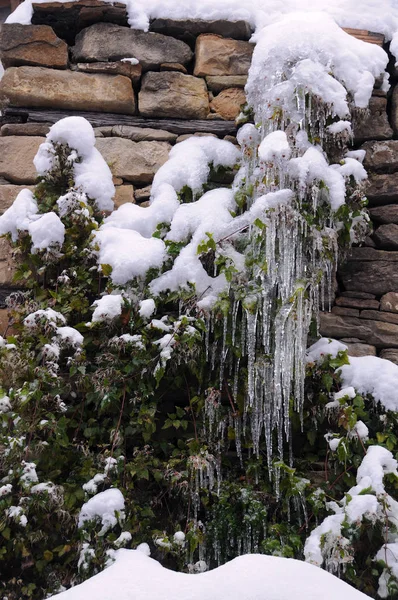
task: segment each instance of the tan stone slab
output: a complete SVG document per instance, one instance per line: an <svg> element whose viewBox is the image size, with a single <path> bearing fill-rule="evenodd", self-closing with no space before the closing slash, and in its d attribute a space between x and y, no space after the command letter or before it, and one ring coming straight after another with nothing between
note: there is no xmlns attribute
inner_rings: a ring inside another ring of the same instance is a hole
<svg viewBox="0 0 398 600"><path fill-rule="evenodd" d="M13 183L18 184L35 184L37 177L36 169L33 164L33 160L37 152L39 147L46 139L42 137L32 136L8 136L6 137L0 137L0 176Z"/></svg>
<svg viewBox="0 0 398 600"><path fill-rule="evenodd" d="M320 332L322 336L336 338L357 337L363 340L368 344L375 346L377 348L398 348L398 325L385 322L338 315L331 313L320 313Z"/></svg>
<svg viewBox="0 0 398 600"><path fill-rule="evenodd" d="M121 185L116 187L116 191L114 199L114 205L115 209L124 204L129 203L135 203L134 191L134 187L131 185Z"/></svg>
<svg viewBox="0 0 398 600"><path fill-rule="evenodd" d="M24 106L40 108L62 109L131 114L135 113L135 98L131 80L126 77L119 75L89 74L70 71L61 71L39 67L13 67L7 69L0 83L0 100L9 101L12 106Z"/></svg>
<svg viewBox="0 0 398 600"><path fill-rule="evenodd" d="M142 73L142 67L140 64L134 65L127 61L116 61L114 62L106 62L84 63L78 63L77 70L82 72L91 73L117 75L122 75L131 79L134 86L138 86Z"/></svg>
<svg viewBox="0 0 398 600"><path fill-rule="evenodd" d="M4 23L1 28L0 39L0 57L5 69L13 66L30 65L66 69L68 62L68 47L66 43L57 37L51 27L44 25L23 25L15 23L10 24Z"/></svg>
<svg viewBox="0 0 398 600"><path fill-rule="evenodd" d="M222 118L226 120L233 120L237 118L241 111L241 107L246 103L246 97L243 89L235 88L230 88L222 91L214 98L210 105L211 111L217 113Z"/></svg>
<svg viewBox="0 0 398 600"><path fill-rule="evenodd" d="M234 76L208 76L205 78L209 90L216 94L221 92L222 90L230 88L244 88L247 82L247 75L236 75Z"/></svg>
<svg viewBox="0 0 398 600"><path fill-rule="evenodd" d="M212 34L199 35L196 42L194 76L206 76L247 75L251 62L254 45L244 41L228 39Z"/></svg>

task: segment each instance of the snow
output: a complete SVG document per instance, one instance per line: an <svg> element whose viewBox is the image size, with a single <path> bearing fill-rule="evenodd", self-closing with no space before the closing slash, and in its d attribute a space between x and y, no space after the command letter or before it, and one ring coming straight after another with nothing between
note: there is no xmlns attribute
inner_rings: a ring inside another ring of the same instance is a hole
<svg viewBox="0 0 398 600"><path fill-rule="evenodd" d="M146 299L140 302L139 314L141 318L147 319L151 318L151 316L155 313L156 309L155 301L151 298L150 299Z"/></svg>
<svg viewBox="0 0 398 600"><path fill-rule="evenodd" d="M79 515L78 524L78 528L84 528L86 522L94 520L101 520L102 528L99 534L100 536L104 535L107 531L115 526L118 522L118 516L123 519L125 504L123 494L116 488L111 488L103 492L97 494L91 498L83 505Z"/></svg>
<svg viewBox="0 0 398 600"><path fill-rule="evenodd" d="M350 121L340 120L328 126L327 127L327 131L333 135L341 133L345 131L350 135L352 135L352 130Z"/></svg>
<svg viewBox="0 0 398 600"><path fill-rule="evenodd" d="M31 190L23 189L18 194L13 204L0 217L0 235L9 233L11 235L13 242L17 240L19 231L27 231L33 217L37 214L38 210L37 203Z"/></svg>
<svg viewBox="0 0 398 600"><path fill-rule="evenodd" d="M334 396L334 400L339 400L347 397L351 399L355 398L356 394L356 393L355 389L351 386L349 387L345 387L340 390L340 391L335 393Z"/></svg>
<svg viewBox="0 0 398 600"><path fill-rule="evenodd" d="M390 451L383 447L379 446L370 446L367 451L366 455L358 469L357 474L357 482L361 483L365 478L369 478L372 489L378 494L383 494L385 491L383 481L384 474L395 474L398 478L397 466L397 462L393 457Z"/></svg>
<svg viewBox="0 0 398 600"><path fill-rule="evenodd" d="M339 341L328 338L322 338L315 343L307 350L307 355L306 359L307 363L322 363L326 356L330 355L332 358L336 358L339 352L347 351L348 347Z"/></svg>
<svg viewBox="0 0 398 600"><path fill-rule="evenodd" d="M83 344L84 340L83 335L78 332L75 328L67 326L57 328L56 336L59 338L60 342L69 346L76 348L80 348Z"/></svg>
<svg viewBox="0 0 398 600"><path fill-rule="evenodd" d="M143 551L122 549L115 553L116 562L91 579L67 591L52 597L58 600L112 600L116 597L121 600L174 600L178 597L184 600L218 600L223 597L232 600L307 600L335 600L340 597L346 600L364 600L368 597L332 575L307 563L296 560L262 555L245 555L211 571L194 575L174 572L163 567Z"/></svg>
<svg viewBox="0 0 398 600"><path fill-rule="evenodd" d="M95 308L92 318L92 322L101 322L103 321L110 322L121 315L124 302L123 300L123 296L119 294L115 294L111 295L106 295L99 299L94 302L93 305Z"/></svg>
<svg viewBox="0 0 398 600"><path fill-rule="evenodd" d="M53 212L49 212L44 214L38 219L31 222L27 228L32 240L32 252L35 253L39 250L47 250L57 246L62 247L65 236L65 227L57 214Z"/></svg>
<svg viewBox="0 0 398 600"><path fill-rule="evenodd" d="M288 142L286 132L278 130L271 133L263 139L259 147L258 151L260 159L266 162L272 162L279 159L289 159L291 154L291 150Z"/></svg>
<svg viewBox="0 0 398 600"><path fill-rule="evenodd" d="M64 325L66 322L65 317L60 313L50 308L45 309L40 309L30 314L25 318L23 322L26 327L33 328L37 327L43 319L46 324L55 329L58 324Z"/></svg>

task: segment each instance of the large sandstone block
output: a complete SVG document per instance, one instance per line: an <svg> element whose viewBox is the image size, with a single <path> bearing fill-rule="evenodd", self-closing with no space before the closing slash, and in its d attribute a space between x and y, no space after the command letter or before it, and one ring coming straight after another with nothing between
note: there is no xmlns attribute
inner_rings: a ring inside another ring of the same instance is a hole
<svg viewBox="0 0 398 600"><path fill-rule="evenodd" d="M398 250L398 224L384 224L377 228L372 237L376 244L378 248L390 250Z"/></svg>
<svg viewBox="0 0 398 600"><path fill-rule="evenodd" d="M116 61L125 58L134 58L138 59L144 71L155 69L159 69L162 63L178 63L186 65L192 60L192 52L188 45L181 41L161 34L145 32L107 23L99 23L85 29L77 35L75 45L72 51L73 57L76 62Z"/></svg>
<svg viewBox="0 0 398 600"><path fill-rule="evenodd" d="M398 252L389 252L367 248L360 248L356 250L364 250L368 252L363 254L363 260L352 256L348 261L343 264L339 271L341 279L345 289L358 291L369 292L377 295L381 295L391 291L398 291Z"/></svg>
<svg viewBox="0 0 398 600"><path fill-rule="evenodd" d="M385 141L367 141L361 148L367 152L364 160L364 165L367 170L387 172L398 171L398 140L387 140Z"/></svg>
<svg viewBox="0 0 398 600"><path fill-rule="evenodd" d="M387 113L387 98L372 96L369 103L369 109L365 115L361 113L357 114L354 120L354 139L357 144L368 140L385 140L393 138L393 132L389 123Z"/></svg>
<svg viewBox="0 0 398 600"><path fill-rule="evenodd" d="M77 70L82 72L91 73L96 73L114 75L122 75L131 79L134 86L138 86L142 73L142 66L139 64L131 64L130 62L117 61L113 62L77 63Z"/></svg>
<svg viewBox="0 0 398 600"><path fill-rule="evenodd" d="M162 142L133 142L127 139L113 137L111 138L98 138L96 142L96 146L110 167L113 175L136 184L144 184L151 183L154 176L158 169L167 161L169 152L171 147L168 143Z"/></svg>
<svg viewBox="0 0 398 600"><path fill-rule="evenodd" d="M244 88L247 82L247 76L243 75L238 75L234 76L207 76L206 81L208 89L215 94L217 94L224 90L228 88Z"/></svg>
<svg viewBox="0 0 398 600"><path fill-rule="evenodd" d="M68 62L68 48L66 43L57 37L51 27L45 25L37 26L16 24L3 24L1 28L0 39L0 58L3 64L6 69L12 66L28 65L50 67L62 69L66 69Z"/></svg>
<svg viewBox="0 0 398 600"><path fill-rule="evenodd" d="M70 71L61 71L39 67L23 66L25 67L12 67L6 71L0 83L0 100L9 100L10 104L14 106L106 112L131 114L135 112L135 98L131 80L124 76L116 75L88 74Z"/></svg>
<svg viewBox="0 0 398 600"><path fill-rule="evenodd" d="M389 349L383 349L380 354L380 358L382 358L386 360L388 360L398 365L398 352L397 350Z"/></svg>
<svg viewBox="0 0 398 600"><path fill-rule="evenodd" d="M321 313L320 318L320 334L326 337L338 338L355 337L365 341L367 344L371 344L377 348L398 348L398 325L379 321L368 320L352 317L342 316L330 313Z"/></svg>
<svg viewBox="0 0 398 600"><path fill-rule="evenodd" d="M209 102L207 90L204 80L188 75L176 72L162 72L160 73L150 72L143 77L141 90L139 94L138 102L140 115L147 117L167 117L185 119L205 119L209 112Z"/></svg>
<svg viewBox="0 0 398 600"><path fill-rule="evenodd" d="M251 27L249 23L242 20L238 21L216 20L186 19L183 20L158 18L151 22L150 29L155 32L162 33L184 40L189 44L194 44L198 35L207 33L240 40L249 40L252 33Z"/></svg>
<svg viewBox="0 0 398 600"><path fill-rule="evenodd" d="M378 206L395 202L398 200L398 171L397 173L385 174L375 174L370 176L366 188L366 194L370 206Z"/></svg>
<svg viewBox="0 0 398 600"><path fill-rule="evenodd" d="M37 178L37 174L33 162L35 156L41 143L45 142L45 138L33 136L17 136L15 137L0 137L0 177L4 177L6 180L16 184L34 184Z"/></svg>
<svg viewBox="0 0 398 600"><path fill-rule="evenodd" d="M13 203L20 191L27 188L32 189L34 188L30 186L26 186L10 185L4 184L6 185L0 185L0 215L4 213ZM1 142L0 145L1 148Z"/></svg>
<svg viewBox="0 0 398 600"><path fill-rule="evenodd" d="M222 91L214 98L210 105L211 111L215 113L225 120L233 120L237 118L241 111L241 107L246 103L246 97L243 89L237 88L230 88Z"/></svg>
<svg viewBox="0 0 398 600"><path fill-rule="evenodd" d="M203 76L247 75L251 62L254 46L248 42L230 39L226 39L216 35L206 35L200 35L197 39L195 53L196 57L195 64L194 75L199 76Z"/></svg>
<svg viewBox="0 0 398 600"><path fill-rule="evenodd" d="M385 311L394 313L398 313L398 293L390 292L386 294L381 298L381 305L380 307L382 311ZM398 319L398 314L397 317Z"/></svg>
<svg viewBox="0 0 398 600"><path fill-rule="evenodd" d="M393 205L388 205L376 207L369 210L372 221L377 223L386 224L393 223L398 224L398 204L391 204Z"/></svg>

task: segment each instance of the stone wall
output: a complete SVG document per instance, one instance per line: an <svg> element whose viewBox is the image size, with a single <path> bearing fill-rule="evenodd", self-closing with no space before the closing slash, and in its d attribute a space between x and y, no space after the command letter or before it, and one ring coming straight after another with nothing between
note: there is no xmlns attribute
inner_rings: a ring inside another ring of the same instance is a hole
<svg viewBox="0 0 398 600"><path fill-rule="evenodd" d="M111 168L116 188L115 206L131 201L145 206L149 199L152 179L158 168L166 161L171 147L191 135L213 135L236 143L235 119L245 101L244 90L253 48L248 41L252 33L247 22L154 20L148 33L129 29L125 5L104 3L97 0L79 0L78 2L33 4L32 26L4 25L0 37L1 58L6 70L0 85L0 101L4 107L0 134L0 214L11 205L19 190L35 183L36 175L32 161L51 124L70 114L83 114L92 123L97 139L97 146ZM369 172L368 196L373 229L363 247L354 249L338 273L335 304L331 312L321 314L321 334L347 341L350 354L376 354L398 362L398 87L393 87L388 96L376 85L367 117L356 122L354 147L366 149L365 165ZM0 243L0 304L13 288L14 265L10 248L3 239ZM361 31L348 31L356 36L381 45L384 36ZM4 308L0 312L0 335L5 333L9 324Z"/></svg>

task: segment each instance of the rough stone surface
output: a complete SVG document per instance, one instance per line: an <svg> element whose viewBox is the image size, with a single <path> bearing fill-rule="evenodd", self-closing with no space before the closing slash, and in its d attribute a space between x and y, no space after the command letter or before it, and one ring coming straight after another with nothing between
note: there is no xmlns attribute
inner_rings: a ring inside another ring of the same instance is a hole
<svg viewBox="0 0 398 600"><path fill-rule="evenodd" d="M331 313L321 313L320 318L320 331L321 335L334 338L357 337L378 348L398 348L398 325L379 321L368 320L352 317L341 316Z"/></svg>
<svg viewBox="0 0 398 600"><path fill-rule="evenodd" d="M340 296L349 298L370 299L375 299L375 295L364 292L349 291L345 291L340 293Z"/></svg>
<svg viewBox="0 0 398 600"><path fill-rule="evenodd" d="M242 20L238 21L216 20L212 21L191 19L182 20L168 19L159 19L153 20L149 28L153 31L160 33L164 33L185 41L191 45L194 45L197 35L208 33L224 36L222 37L242 40L249 40L251 36L252 31L249 23Z"/></svg>
<svg viewBox="0 0 398 600"><path fill-rule="evenodd" d="M76 40L72 53L75 62L117 61L123 58L137 58L144 71L158 69L162 63L178 63L186 65L192 60L192 52L188 45L183 42L172 37L159 34L145 32L107 23L99 23L85 29L77 35Z"/></svg>
<svg viewBox="0 0 398 600"><path fill-rule="evenodd" d="M359 309L338 306L334 306L331 312L334 314L340 315L347 316L359 317L360 313Z"/></svg>
<svg viewBox="0 0 398 600"><path fill-rule="evenodd" d="M360 148L366 151L366 155L364 161L364 165L367 170L389 172L398 171L398 140L387 140L385 141L368 141Z"/></svg>
<svg viewBox="0 0 398 600"><path fill-rule="evenodd" d="M146 202L150 199L152 186L146 186L146 187L138 189L135 190L135 196L136 202L140 204L141 205Z"/></svg>
<svg viewBox="0 0 398 600"><path fill-rule="evenodd" d="M2 337L10 334L9 327L9 317L8 310L4 308L0 310L0 334Z"/></svg>
<svg viewBox="0 0 398 600"><path fill-rule="evenodd" d="M350 356L355 357L368 356L368 355L372 356L376 356L376 347L372 345L360 343L346 343L348 348L347 353Z"/></svg>
<svg viewBox="0 0 398 600"><path fill-rule="evenodd" d="M379 227L375 231L372 236L378 248L385 249L398 250L398 224L384 224Z"/></svg>
<svg viewBox="0 0 398 600"><path fill-rule="evenodd" d="M113 137L114 138L101 138L97 139L96 146L110 167L113 175L136 184L144 184L151 183L155 173L168 159L168 154L171 148L169 144L162 142L147 142L145 141L136 143L126 139Z"/></svg>
<svg viewBox="0 0 398 600"><path fill-rule="evenodd" d="M396 135L398 135L398 86L395 86L394 91L393 89L391 108L391 121L395 136Z"/></svg>
<svg viewBox="0 0 398 600"><path fill-rule="evenodd" d="M373 261L371 262L379 261L398 262L398 251L389 251L379 250L371 248L365 247L355 247L351 249L349 257L349 261Z"/></svg>
<svg viewBox="0 0 398 600"><path fill-rule="evenodd" d="M3 136L46 136L49 131L51 125L43 123L11 123L2 125L0 135Z"/></svg>
<svg viewBox="0 0 398 600"><path fill-rule="evenodd" d="M4 238L0 238L0 286L4 286L8 287L13 285L12 281L16 270L16 264L13 257L12 249L8 240Z"/></svg>
<svg viewBox="0 0 398 600"><path fill-rule="evenodd" d="M387 99L382 97L372 96L369 103L369 112L364 118L357 116L354 120L354 137L355 143L361 143L370 140L385 140L393 138L393 131L390 126L387 115Z"/></svg>
<svg viewBox="0 0 398 600"><path fill-rule="evenodd" d="M374 299L364 299L348 297L338 297L335 301L337 306L354 308L363 309L378 309L380 304L378 300Z"/></svg>
<svg viewBox="0 0 398 600"><path fill-rule="evenodd" d="M135 142L146 141L161 141L170 143L174 143L177 139L178 135L164 130L148 128L143 128L132 126L118 125L111 128L111 136L129 139Z"/></svg>
<svg viewBox="0 0 398 600"><path fill-rule="evenodd" d="M201 76L247 75L251 62L254 46L248 42L222 38L216 35L209 35L205 34L198 37L196 42L194 75Z"/></svg>
<svg viewBox="0 0 398 600"><path fill-rule="evenodd" d="M390 361L398 365L398 352L397 350L389 349L383 349L380 353L380 358L382 358Z"/></svg>
<svg viewBox="0 0 398 600"><path fill-rule="evenodd" d="M369 206L378 206L392 203L398 201L398 173L394 173L390 174L376 174L369 177L368 183L366 189L366 195L369 202Z"/></svg>
<svg viewBox="0 0 398 600"><path fill-rule="evenodd" d="M130 79L119 75L88 74L70 71L61 71L39 67L12 67L6 71L0 83L0 100L9 100L11 105L15 106L106 112L131 114L135 112L135 100L134 93Z"/></svg>
<svg viewBox="0 0 398 600"><path fill-rule="evenodd" d="M0 176L13 183L20 184L34 184L37 178L37 174L33 164L33 160L41 143L45 142L45 138L32 136L26 137L22 136L10 137L0 137Z"/></svg>
<svg viewBox="0 0 398 600"><path fill-rule="evenodd" d="M66 43L57 37L51 27L44 25L38 26L15 24L3 24L1 28L0 39L0 57L5 69L14 66L28 65L50 67L62 69L66 69L68 62L68 47Z"/></svg>
<svg viewBox="0 0 398 600"><path fill-rule="evenodd" d="M180 72L184 74L188 74L186 67L178 63L162 63L160 66L160 71L175 71Z"/></svg>
<svg viewBox="0 0 398 600"><path fill-rule="evenodd" d="M126 203L135 203L134 191L134 187L131 185L120 185L116 187L116 191L114 199L114 205L115 209L122 205Z"/></svg>
<svg viewBox="0 0 398 600"><path fill-rule="evenodd" d="M206 81L208 89L215 94L219 93L223 90L229 88L244 88L247 82L247 76L243 75L237 75L235 76L210 76L206 77Z"/></svg>
<svg viewBox="0 0 398 600"><path fill-rule="evenodd" d="M380 301L380 309L383 311L398 313L398 293L390 292L384 295L383 295Z"/></svg>
<svg viewBox="0 0 398 600"><path fill-rule="evenodd" d="M388 205L376 207L372 208L369 210L372 221L382 224L389 224L391 223L398 224L398 204Z"/></svg>
<svg viewBox="0 0 398 600"><path fill-rule="evenodd" d="M362 310L359 317L366 319L371 319L391 323L398 324L398 314L382 311L366 310Z"/></svg>
<svg viewBox="0 0 398 600"><path fill-rule="evenodd" d="M83 63L77 63L77 70L79 71L89 73L98 73L116 75L122 75L131 79L134 86L138 86L142 73L142 67L140 64L134 65L128 62L118 61L113 62L105 62Z"/></svg>
<svg viewBox="0 0 398 600"><path fill-rule="evenodd" d="M354 248L349 259L344 263L340 269L340 274L341 280L346 290L371 293L377 295L381 295L391 291L398 291L398 252L390 252L363 247L361 248Z"/></svg>
<svg viewBox="0 0 398 600"><path fill-rule="evenodd" d="M210 105L211 111L217 113L222 118L226 120L235 120L241 111L241 107L246 101L246 97L243 89L237 88L230 88L222 91L213 100Z"/></svg>
<svg viewBox="0 0 398 600"><path fill-rule="evenodd" d="M32 189L34 187L24 185L20 186L16 185L0 185L0 215L4 213L13 203L17 196L20 191L27 188ZM1 252L0 254L0 260L1 258ZM1 142L0 145L1 148Z"/></svg>
<svg viewBox="0 0 398 600"><path fill-rule="evenodd" d="M143 77L141 89L138 102L140 114L145 117L167 117L185 119L205 119L209 112L209 103L206 85L203 80L189 75L185 75L177 72L162 72L160 73L150 72Z"/></svg>

